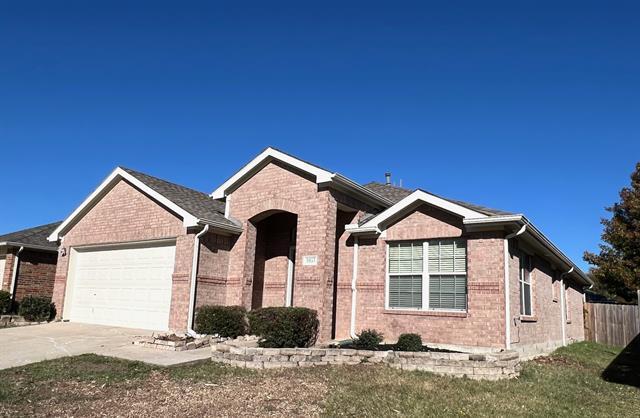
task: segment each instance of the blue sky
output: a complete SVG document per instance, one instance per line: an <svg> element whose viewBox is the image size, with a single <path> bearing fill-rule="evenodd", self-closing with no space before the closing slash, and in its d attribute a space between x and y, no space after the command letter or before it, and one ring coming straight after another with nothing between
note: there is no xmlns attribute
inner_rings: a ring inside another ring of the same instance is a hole
<svg viewBox="0 0 640 418"><path fill-rule="evenodd" d="M0 158L4 181L0 207L0 233L61 219L70 213L116 165L123 165L208 192L269 144L362 182L383 179L384 171L391 171L395 181L451 197L525 214L583 268L582 251L598 247L604 207L614 202L640 157L640 25L636 24L640 9L631 2L369 2L316 2L258 2L45 2L3 2L0 8Z"/></svg>

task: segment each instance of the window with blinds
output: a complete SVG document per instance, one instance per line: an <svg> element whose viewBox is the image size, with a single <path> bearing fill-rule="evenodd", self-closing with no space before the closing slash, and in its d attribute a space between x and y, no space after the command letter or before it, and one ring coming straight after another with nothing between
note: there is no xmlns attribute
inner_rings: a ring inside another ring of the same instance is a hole
<svg viewBox="0 0 640 418"><path fill-rule="evenodd" d="M467 306L466 243L460 240L436 240L427 242L406 242L389 244L388 270L388 307L393 308L416 309L425 309L466 310ZM425 249L427 252L425 260Z"/></svg>
<svg viewBox="0 0 640 418"><path fill-rule="evenodd" d="M458 240L441 240L439 241L429 241L428 246L429 294L429 308L434 309L461 310L466 310L467 306L467 287L466 264L467 259L466 248L466 242Z"/></svg>
<svg viewBox="0 0 640 418"><path fill-rule="evenodd" d="M530 316L533 314L532 307L532 287L531 278L532 264L531 257L526 254L522 254L520 257L520 274L519 278L520 290L520 314L526 316Z"/></svg>
<svg viewBox="0 0 640 418"><path fill-rule="evenodd" d="M389 245L389 278L388 301L389 306L393 308L405 308L422 309L423 265L423 242L410 242L408 243L397 243Z"/></svg>

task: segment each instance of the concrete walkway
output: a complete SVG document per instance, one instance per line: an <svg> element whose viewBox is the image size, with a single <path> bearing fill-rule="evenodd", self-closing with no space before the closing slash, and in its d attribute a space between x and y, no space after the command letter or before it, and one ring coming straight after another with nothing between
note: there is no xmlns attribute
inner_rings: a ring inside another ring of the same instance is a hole
<svg viewBox="0 0 640 418"><path fill-rule="evenodd" d="M163 366L171 366L206 360L211 358L211 353L209 347L179 352L161 350L132 345L132 339L136 336L150 335L152 331L94 325L56 322L48 324L0 329L0 369L4 369L56 358L91 353L138 361Z"/></svg>

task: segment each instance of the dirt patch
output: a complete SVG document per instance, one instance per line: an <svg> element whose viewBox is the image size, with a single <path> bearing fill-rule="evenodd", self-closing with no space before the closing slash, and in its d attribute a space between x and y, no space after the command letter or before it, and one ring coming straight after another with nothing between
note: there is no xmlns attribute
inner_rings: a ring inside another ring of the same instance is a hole
<svg viewBox="0 0 640 418"><path fill-rule="evenodd" d="M71 381L51 383L38 388L37 401L26 401L17 405L0 405L0 416L14 415L45 416L139 416L152 413L180 416L195 416L214 415L224 417L251 416L320 416L322 403L328 392L328 383L323 374L315 373L298 376L290 371L267 373L251 377L232 377L213 382L172 379L164 373L155 371L143 380L109 385L94 382Z"/></svg>
<svg viewBox="0 0 640 418"><path fill-rule="evenodd" d="M560 366L564 366L581 367L580 363L574 360L565 357L557 356L544 356L533 359L534 362L538 364Z"/></svg>

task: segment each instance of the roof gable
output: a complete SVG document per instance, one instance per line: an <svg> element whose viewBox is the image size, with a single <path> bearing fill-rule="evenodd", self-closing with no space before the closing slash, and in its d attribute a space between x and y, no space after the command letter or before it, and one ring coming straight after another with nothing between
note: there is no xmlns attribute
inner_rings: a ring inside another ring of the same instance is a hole
<svg viewBox="0 0 640 418"><path fill-rule="evenodd" d="M394 220L413 211L422 204L427 204L463 218L483 218L488 216L484 214L468 208L459 204L426 192L421 190L416 190L400 200L394 205L382 212L368 219L360 225L354 225L349 228L353 233L359 230L363 232L381 232L385 225Z"/></svg>
<svg viewBox="0 0 640 418"><path fill-rule="evenodd" d="M318 166L295 157L274 148L268 147L212 192L210 196L215 199L223 199L231 192L236 189L262 169L262 168L274 160L294 168L312 177L316 184L329 184L335 187L357 196L362 199L375 205L376 207L385 208L389 206L393 203L385 197L380 195L373 190L366 188L338 173L329 171Z"/></svg>
<svg viewBox="0 0 640 418"><path fill-rule="evenodd" d="M371 182L364 185L364 187L368 188L396 203L409 195L415 191L414 189L409 189L393 185L376 182ZM453 199L446 198L429 192L426 193L436 196L448 201L489 216L498 215L510 215L514 213L501 210Z"/></svg>
<svg viewBox="0 0 640 418"><path fill-rule="evenodd" d="M265 166L272 161L276 160L293 167L314 177L317 184L331 182L334 174L317 166L289 155L281 151L268 147L212 192L210 196L215 199L221 199L226 197L227 193L235 189L252 177Z"/></svg>
<svg viewBox="0 0 640 418"><path fill-rule="evenodd" d="M237 233L241 232L241 227L237 222L224 217L224 205L204 193L126 168L117 167L98 187L94 192L85 199L80 206L53 231L48 238L49 241L56 241L60 238L60 234L64 233L92 208L96 202L103 198L116 183L124 179L145 194L175 213L182 218L185 227L191 227L203 224L208 224L228 231Z"/></svg>

